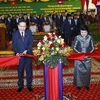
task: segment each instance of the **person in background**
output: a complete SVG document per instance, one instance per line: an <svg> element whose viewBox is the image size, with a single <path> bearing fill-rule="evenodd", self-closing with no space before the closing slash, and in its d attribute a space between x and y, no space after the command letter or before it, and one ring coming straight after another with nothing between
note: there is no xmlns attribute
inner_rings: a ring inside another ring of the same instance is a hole
<svg viewBox="0 0 100 100"><path fill-rule="evenodd" d="M38 26L33 22L32 21L29 27L30 31L31 29L32 35L33 35L38 32Z"/></svg>
<svg viewBox="0 0 100 100"><path fill-rule="evenodd" d="M24 19L20 19L18 23L18 30L14 32L13 31L12 37L12 41L13 49L16 55L16 56L20 56L20 54L29 54L33 55L32 54L33 38L32 33L31 31L26 29L27 25L26 27L26 23ZM30 93L31 92L33 91L32 86L32 59L27 57L21 57L20 60L18 67L18 87L19 87L17 91L17 92L21 92L24 87L24 79L23 81L24 75L24 66L26 69L26 75L27 87Z"/></svg>
<svg viewBox="0 0 100 100"><path fill-rule="evenodd" d="M13 26L12 16L8 15L8 17L5 22L7 29L7 40L11 41L12 39Z"/></svg>
<svg viewBox="0 0 100 100"><path fill-rule="evenodd" d="M83 61L79 60L75 60L74 65L74 83L77 87L78 91L79 90L83 87L85 87L88 91L90 88L89 86L90 84L91 67L91 58L87 56L86 55ZM83 26L81 26L80 29L80 34L75 37L74 41L73 48L76 53L90 53L94 51L94 42L92 36L88 34L87 28Z"/></svg>
<svg viewBox="0 0 100 100"><path fill-rule="evenodd" d="M74 20L72 18L71 14L67 14L69 15L66 17L68 17L64 22L62 28L62 35L63 33L65 43L69 46L73 45L72 44L72 36L73 38L72 34L73 36L73 31L75 24L74 25Z"/></svg>
<svg viewBox="0 0 100 100"><path fill-rule="evenodd" d="M78 35L79 35L80 30L80 26L81 24L77 14L74 14L73 18L74 22L74 27L72 36L72 40L74 40L74 38Z"/></svg>

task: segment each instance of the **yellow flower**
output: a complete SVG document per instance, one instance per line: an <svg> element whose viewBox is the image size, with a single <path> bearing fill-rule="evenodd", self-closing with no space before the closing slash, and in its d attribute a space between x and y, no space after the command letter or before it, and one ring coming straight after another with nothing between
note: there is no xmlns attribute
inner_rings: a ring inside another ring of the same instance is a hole
<svg viewBox="0 0 100 100"><path fill-rule="evenodd" d="M69 54L74 50L70 47L68 47L61 51L61 55L62 54L65 56L71 55Z"/></svg>
<svg viewBox="0 0 100 100"><path fill-rule="evenodd" d="M43 61L44 59L44 57L42 56L40 56L39 61Z"/></svg>
<svg viewBox="0 0 100 100"><path fill-rule="evenodd" d="M45 48L45 47L43 47L42 49L44 52Z"/></svg>
<svg viewBox="0 0 100 100"><path fill-rule="evenodd" d="M40 50L33 50L34 55L40 55Z"/></svg>
<svg viewBox="0 0 100 100"><path fill-rule="evenodd" d="M48 44L45 44L44 46L46 51L47 50L49 49Z"/></svg>

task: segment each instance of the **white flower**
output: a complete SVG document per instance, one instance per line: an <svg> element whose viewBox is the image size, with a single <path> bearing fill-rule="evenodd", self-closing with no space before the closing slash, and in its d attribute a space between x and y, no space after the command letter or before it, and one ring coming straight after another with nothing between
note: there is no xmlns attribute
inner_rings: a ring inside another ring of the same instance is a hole
<svg viewBox="0 0 100 100"><path fill-rule="evenodd" d="M61 36L58 37L61 38Z"/></svg>
<svg viewBox="0 0 100 100"><path fill-rule="evenodd" d="M57 39L57 42L60 43L60 39Z"/></svg>
<svg viewBox="0 0 100 100"><path fill-rule="evenodd" d="M53 47L50 49L54 50L54 47Z"/></svg>
<svg viewBox="0 0 100 100"><path fill-rule="evenodd" d="M57 46L56 50L59 51L59 48Z"/></svg>
<svg viewBox="0 0 100 100"><path fill-rule="evenodd" d="M39 49L40 49L40 47L36 47Z"/></svg>
<svg viewBox="0 0 100 100"><path fill-rule="evenodd" d="M51 35L51 33L47 33L50 35Z"/></svg>
<svg viewBox="0 0 100 100"><path fill-rule="evenodd" d="M64 42L64 39L60 39L61 44L65 43Z"/></svg>
<svg viewBox="0 0 100 100"><path fill-rule="evenodd" d="M49 41L49 44L52 44L52 41Z"/></svg>
<svg viewBox="0 0 100 100"><path fill-rule="evenodd" d="M55 35L55 32L52 33Z"/></svg>
<svg viewBox="0 0 100 100"><path fill-rule="evenodd" d="M56 39L58 39L56 35L55 38Z"/></svg>
<svg viewBox="0 0 100 100"><path fill-rule="evenodd" d="M37 45L39 47L42 45L40 41Z"/></svg>
<svg viewBox="0 0 100 100"><path fill-rule="evenodd" d="M47 40L47 36L44 36L44 40L46 41Z"/></svg>

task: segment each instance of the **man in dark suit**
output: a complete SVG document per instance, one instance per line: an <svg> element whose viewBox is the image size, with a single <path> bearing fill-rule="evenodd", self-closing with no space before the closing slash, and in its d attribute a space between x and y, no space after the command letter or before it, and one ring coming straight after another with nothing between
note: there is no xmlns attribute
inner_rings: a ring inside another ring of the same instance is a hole
<svg viewBox="0 0 100 100"><path fill-rule="evenodd" d="M20 54L32 54L32 50L33 40L32 34L30 30L26 30L26 23L24 19L20 19L22 20L19 20L18 26L18 30L15 32L13 32L12 40L13 48L15 52L15 53L18 57ZM27 57L21 57L20 60L18 67L18 87L19 87L17 91L17 92L21 92L24 86L24 80L23 82L24 74L24 67L26 67L26 75L27 87L30 92L31 92L33 91L32 86L32 59Z"/></svg>
<svg viewBox="0 0 100 100"><path fill-rule="evenodd" d="M62 35L61 32L62 32L61 29L61 13L59 12L58 11L55 21L57 29L57 31L58 35Z"/></svg>
<svg viewBox="0 0 100 100"><path fill-rule="evenodd" d="M73 18L75 26L74 24L74 27L72 36L73 40L74 40L74 39L78 34L79 36L80 28L81 24L77 14L74 14Z"/></svg>
<svg viewBox="0 0 100 100"><path fill-rule="evenodd" d="M64 40L68 46L71 46L72 44L72 35L74 27L74 22L71 15L69 13L68 17L69 18L65 20L63 24L62 29L64 37Z"/></svg>
<svg viewBox="0 0 100 100"><path fill-rule="evenodd" d="M12 18L9 14L5 22L7 29L7 38L10 42L12 40L12 36L13 28L13 23Z"/></svg>

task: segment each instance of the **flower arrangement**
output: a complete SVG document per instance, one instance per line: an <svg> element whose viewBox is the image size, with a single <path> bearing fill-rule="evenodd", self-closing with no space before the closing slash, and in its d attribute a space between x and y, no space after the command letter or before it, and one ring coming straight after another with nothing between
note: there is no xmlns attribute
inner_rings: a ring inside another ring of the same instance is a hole
<svg viewBox="0 0 100 100"><path fill-rule="evenodd" d="M6 25L4 23L0 23L0 28L5 28L6 30Z"/></svg>
<svg viewBox="0 0 100 100"><path fill-rule="evenodd" d="M58 62L60 59L62 62L62 63L66 64L68 63L67 58L67 57L70 53L72 50L72 49L65 44L64 39L61 38L61 36L58 36L54 33L47 33L43 38L43 40L39 41L39 43L37 45L37 49L33 50L34 55L38 56L37 57L37 64L40 64L42 62L48 65L49 67L54 68L55 66Z"/></svg>

